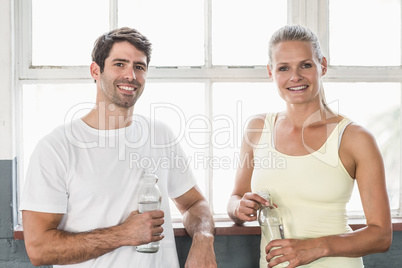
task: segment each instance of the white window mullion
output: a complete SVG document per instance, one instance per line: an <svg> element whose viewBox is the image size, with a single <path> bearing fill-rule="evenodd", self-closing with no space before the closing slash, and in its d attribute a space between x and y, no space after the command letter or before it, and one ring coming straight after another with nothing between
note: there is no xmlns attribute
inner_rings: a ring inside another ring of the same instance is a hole
<svg viewBox="0 0 402 268"><path fill-rule="evenodd" d="M399 136L400 144L400 156L402 160L402 82L401 80L400 87L401 92L400 101L400 109L399 113L400 119L400 126L399 124L400 132ZM398 209L397 216L401 217L402 215L402 167L400 167L400 173L399 180L400 184L399 199L399 207ZM401 43L400 51L401 51L400 55L401 59L400 61L402 64L402 27L401 27L400 31L401 31L400 37L401 41L400 43ZM400 11L402 15L402 13L402 3L400 6ZM402 16L400 18L400 23L402 26Z"/></svg>
<svg viewBox="0 0 402 268"><path fill-rule="evenodd" d="M309 0L311 1L306 1L304 11L304 25L311 29L314 32L318 34L318 30L319 22L318 23L319 17L319 0Z"/></svg>
<svg viewBox="0 0 402 268"><path fill-rule="evenodd" d="M294 20L293 16L294 8L293 4L294 0L287 0L287 24L289 24L290 25L295 23Z"/></svg>
<svg viewBox="0 0 402 268"><path fill-rule="evenodd" d="M118 0L109 0L109 24L110 30L116 29L118 26Z"/></svg>
<svg viewBox="0 0 402 268"><path fill-rule="evenodd" d="M296 24L305 25L304 16L306 3L305 0L288 0L288 24Z"/></svg>
<svg viewBox="0 0 402 268"><path fill-rule="evenodd" d="M204 11L204 44L205 66L204 66L207 71L212 68L212 11L212 0L205 0L204 5L205 10ZM211 211L214 211L213 204L213 170L207 164L207 169L205 175L205 196L209 203ZM212 124L213 109L212 111L212 88L213 84L209 78L205 84L205 112L206 116ZM213 149L210 145L205 151L206 158L213 157ZM208 139L211 137L207 137Z"/></svg>
<svg viewBox="0 0 402 268"><path fill-rule="evenodd" d="M329 55L329 8L328 10L329 4L329 0L322 0L318 2L317 15L317 23L316 30L319 37L322 51L323 55L327 58L328 61Z"/></svg>
<svg viewBox="0 0 402 268"><path fill-rule="evenodd" d="M313 31L319 36L322 49L324 55L328 56L328 18L328 0L288 0L288 24L298 24L309 27Z"/></svg>
<svg viewBox="0 0 402 268"><path fill-rule="evenodd" d="M209 164L208 166L207 164L206 169L207 169L205 175L205 196L209 203L209 204L211 211L214 211L213 202L213 171ZM213 119L213 114L212 95L212 90L213 84L211 80L207 80L209 81L205 83L205 110L206 116L209 120L212 125ZM208 159L213 156L213 147L208 145L208 149L205 150L205 158ZM207 136L208 140L210 139L210 136ZM210 133L213 133L213 129L212 132Z"/></svg>
<svg viewBox="0 0 402 268"><path fill-rule="evenodd" d="M18 62L19 78L27 76L30 66L32 66L32 0L26 1L17 1L18 9L22 11L18 13L18 20L16 26L19 28L15 30L19 33L18 37L20 42L18 42L18 57L19 61Z"/></svg>
<svg viewBox="0 0 402 268"><path fill-rule="evenodd" d="M398 67L365 67L355 66L351 67L347 66L331 66L328 72L324 77L324 80L330 82L402 82L402 78L401 69Z"/></svg>
<svg viewBox="0 0 402 268"><path fill-rule="evenodd" d="M400 133L399 137L400 141L400 155L402 160L402 81L400 84L401 95L400 100L400 114L399 112L400 118ZM399 207L398 216L401 217L402 215L402 167L400 167L400 175L399 179L400 183L399 200ZM401 42L401 48L400 46L401 54L401 64L402 62L402 28L401 26L400 32L401 30L401 36L400 34ZM402 3L400 6L400 11L402 15ZM402 17L401 15L400 22L402 26L402 18Z"/></svg>
<svg viewBox="0 0 402 268"><path fill-rule="evenodd" d="M204 5L205 3L205 10L204 15L205 13L204 30L204 41L205 61L205 66L207 69L212 67L212 0L205 0Z"/></svg>
<svg viewBox="0 0 402 268"><path fill-rule="evenodd" d="M402 167L400 167L400 175L399 179L400 183L399 200L399 207L398 211L397 216L401 217L402 215L402 186ZM400 133L399 137L400 141L400 155L402 159L402 134L401 136L402 130L402 93L401 91L400 102L400 109L399 113L400 119L400 126L399 124L400 129ZM400 85L401 90L402 92L402 82Z"/></svg>
<svg viewBox="0 0 402 268"><path fill-rule="evenodd" d="M24 65L24 71L20 78L22 80L58 80L78 79L82 80L91 79L91 76L89 70L89 66L58 66L54 67L50 66L44 66L27 68Z"/></svg>

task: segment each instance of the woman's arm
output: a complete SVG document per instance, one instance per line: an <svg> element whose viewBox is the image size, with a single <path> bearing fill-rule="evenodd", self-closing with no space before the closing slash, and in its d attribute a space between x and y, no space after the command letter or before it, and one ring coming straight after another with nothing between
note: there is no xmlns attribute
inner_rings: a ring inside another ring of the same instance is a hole
<svg viewBox="0 0 402 268"><path fill-rule="evenodd" d="M258 144L265 121L265 115L258 115L250 123L244 135L240 152L240 166L238 167L235 179L235 185L228 203L227 210L229 217L237 224L242 224L247 221L253 221L257 219L257 211L260 207L260 203L267 203L267 201L256 194L251 192L251 179L253 171L253 150Z"/></svg>
<svg viewBox="0 0 402 268"><path fill-rule="evenodd" d="M367 222L367 226L350 234L346 234L340 237L346 239L352 243L348 246L342 245L336 241L329 241L328 251L330 256L336 256L340 255L350 257L356 257L374 253L387 251L391 245L392 237L392 226L389 203L386 186L384 166L382 157L375 140L373 136L362 127L355 125L351 125L346 130L344 136L344 146L340 151L341 160L346 162L343 164L350 173L354 171L355 178L358 186L365 216Z"/></svg>

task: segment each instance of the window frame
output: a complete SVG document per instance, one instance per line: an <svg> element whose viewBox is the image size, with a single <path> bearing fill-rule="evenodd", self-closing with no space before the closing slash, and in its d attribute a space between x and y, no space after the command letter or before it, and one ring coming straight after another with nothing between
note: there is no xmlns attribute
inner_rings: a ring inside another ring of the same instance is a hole
<svg viewBox="0 0 402 268"><path fill-rule="evenodd" d="M17 142L17 154L19 161L17 182L19 191L20 176L24 176L21 163L23 156L22 140L22 114L21 110L22 104L22 84L27 83L42 83L83 82L92 81L89 71L89 66L32 66L32 0L15 0L16 33L16 54L17 66L16 88ZM205 28L205 56L205 65L196 67L186 66L162 67L158 66L149 66L147 81L172 82L202 81L205 85L205 114L208 118L212 118L212 90L214 82L272 82L268 77L266 66L220 66L212 65L212 0L204 0ZM329 55L329 0L287 0L288 8L288 24L301 24L310 28L318 34L324 55ZM324 78L323 82L395 82L400 83L402 89L402 71L401 66L378 67L348 66L332 66L329 61L328 72ZM207 169L205 179L205 195L213 210L213 201L212 168ZM110 29L116 28L118 24L117 10L118 0L109 0L109 21ZM402 189L400 193L401 199L399 209L392 212L394 217L400 217L402 213ZM214 214L216 221L224 221L229 219L226 214ZM209 148L209 156L212 156L213 148ZM402 152L402 135L400 135L401 145L400 152ZM402 170L401 168L400 182L402 186ZM402 130L402 118L399 126Z"/></svg>

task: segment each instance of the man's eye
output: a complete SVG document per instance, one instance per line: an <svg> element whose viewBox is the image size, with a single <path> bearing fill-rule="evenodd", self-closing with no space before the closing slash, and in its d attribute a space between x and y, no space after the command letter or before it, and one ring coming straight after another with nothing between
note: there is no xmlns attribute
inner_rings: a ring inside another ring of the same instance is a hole
<svg viewBox="0 0 402 268"><path fill-rule="evenodd" d="M142 66L136 66L136 69L140 70L144 70L146 69Z"/></svg>
<svg viewBox="0 0 402 268"><path fill-rule="evenodd" d="M123 63L116 63L115 66L122 67L123 65Z"/></svg>

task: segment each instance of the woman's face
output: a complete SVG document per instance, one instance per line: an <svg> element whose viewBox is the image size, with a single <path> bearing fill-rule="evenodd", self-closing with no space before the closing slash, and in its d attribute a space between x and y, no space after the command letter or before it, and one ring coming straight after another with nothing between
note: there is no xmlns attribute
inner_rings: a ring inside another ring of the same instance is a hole
<svg viewBox="0 0 402 268"><path fill-rule="evenodd" d="M321 63L320 63L316 56L311 43L304 41L284 41L272 47L272 68L268 67L269 76L272 78L277 85L280 96L288 103L293 104L303 104L317 101L320 102L319 93L321 89L321 77L326 73L327 63L324 57Z"/></svg>

